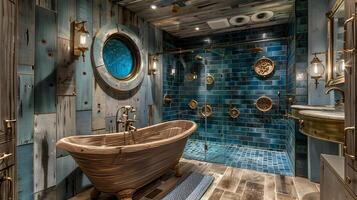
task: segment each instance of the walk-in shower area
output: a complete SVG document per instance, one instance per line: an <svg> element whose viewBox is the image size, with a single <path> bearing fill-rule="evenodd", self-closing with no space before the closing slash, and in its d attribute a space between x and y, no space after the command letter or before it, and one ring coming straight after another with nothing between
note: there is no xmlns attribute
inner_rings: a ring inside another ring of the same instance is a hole
<svg viewBox="0 0 357 200"><path fill-rule="evenodd" d="M198 129L190 138L185 148L184 157L209 162L220 163L231 166L284 175L294 175L294 167L287 152L288 130L288 120L283 116L287 113L288 57L288 33L283 31L282 25L268 28L264 28L229 34L221 34L214 37L202 37L195 39L174 41L166 36L164 49L168 49L163 55L164 71L164 120L182 119L193 120L198 124Z"/></svg>

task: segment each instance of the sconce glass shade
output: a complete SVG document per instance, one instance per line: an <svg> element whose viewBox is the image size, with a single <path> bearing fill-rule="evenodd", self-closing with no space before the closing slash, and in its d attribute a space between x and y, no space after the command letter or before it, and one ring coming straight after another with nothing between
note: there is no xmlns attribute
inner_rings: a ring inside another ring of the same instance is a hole
<svg viewBox="0 0 357 200"><path fill-rule="evenodd" d="M156 72L158 68L158 56L156 55L149 55L149 74L152 75L156 74Z"/></svg>
<svg viewBox="0 0 357 200"><path fill-rule="evenodd" d="M318 57L315 56L311 62L311 64L308 69L308 72L311 77L312 78L316 79L320 78L324 75L325 69L325 68L321 61Z"/></svg>
<svg viewBox="0 0 357 200"><path fill-rule="evenodd" d="M84 49L88 49L89 47L90 40L90 36L88 32L86 31L82 31L84 32L80 32L79 35L79 40L78 47Z"/></svg>
<svg viewBox="0 0 357 200"><path fill-rule="evenodd" d="M338 76L340 76L344 75L345 65L345 60L343 59L339 59L341 60L337 61L335 69L337 71L335 71Z"/></svg>

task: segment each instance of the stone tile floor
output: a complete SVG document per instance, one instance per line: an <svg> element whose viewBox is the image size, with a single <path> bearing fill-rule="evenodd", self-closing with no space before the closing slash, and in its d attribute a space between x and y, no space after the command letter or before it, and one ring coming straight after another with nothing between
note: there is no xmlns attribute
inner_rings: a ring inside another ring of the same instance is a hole
<svg viewBox="0 0 357 200"><path fill-rule="evenodd" d="M160 200L181 181L193 171L204 174L213 176L215 179L204 195L200 200L302 200L302 197L306 194L319 192L319 185L311 182L304 178L284 176L245 169L241 169L223 165L193 160L181 159L180 166L183 176L180 178L175 177L173 172L169 172L165 175L137 191L134 196L134 200ZM71 200L90 200L90 193L92 189L90 188L70 199ZM102 194L99 200L113 200L117 199L113 195L107 194ZM318 195L315 200L319 200Z"/></svg>
<svg viewBox="0 0 357 200"><path fill-rule="evenodd" d="M197 160L209 162L225 164L225 165L239 168L248 169L264 172L289 176L293 176L292 169L289 162L287 152L265 150L246 147L236 145L232 144L228 144L222 145L221 143L213 142L207 142L208 148L207 153L205 153L204 141L198 140L188 140L184 153L184 158Z"/></svg>

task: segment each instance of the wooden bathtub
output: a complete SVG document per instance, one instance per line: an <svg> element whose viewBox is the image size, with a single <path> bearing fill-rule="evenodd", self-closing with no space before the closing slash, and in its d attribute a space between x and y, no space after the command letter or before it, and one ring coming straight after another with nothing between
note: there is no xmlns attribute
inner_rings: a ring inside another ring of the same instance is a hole
<svg viewBox="0 0 357 200"><path fill-rule="evenodd" d="M93 184L95 188L92 193L92 199L98 198L100 192L111 193L115 193L119 199L132 199L132 195L137 189L145 185L164 174L169 169L176 168L183 151L188 138L197 128L197 124L191 121L179 120L163 123L139 129L134 133L133 137L127 134L119 133L97 135L79 136L73 136L61 139L57 143L57 147L68 151ZM127 145L123 145L125 140Z"/></svg>

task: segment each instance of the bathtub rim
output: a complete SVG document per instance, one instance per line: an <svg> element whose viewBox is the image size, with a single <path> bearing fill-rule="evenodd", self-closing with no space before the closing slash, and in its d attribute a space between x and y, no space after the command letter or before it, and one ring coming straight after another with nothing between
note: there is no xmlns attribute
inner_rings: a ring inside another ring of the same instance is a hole
<svg viewBox="0 0 357 200"><path fill-rule="evenodd" d="M71 153L84 154L108 154L127 153L140 151L153 148L172 143L184 138L188 138L197 128L197 124L193 121L187 120L171 120L173 121L168 121L145 127L138 129L139 131L160 126L171 123L175 123L186 122L193 124L189 129L175 136L164 139L154 141L150 142L130 145L120 146L110 146L112 147L104 146L86 145L74 143L69 141L69 139L74 138L79 138L83 137L94 136L95 135L79 135L66 137L61 139L56 143L56 147L67 151ZM103 136L107 136L119 134L123 134L123 132L118 133L114 133L102 134Z"/></svg>

